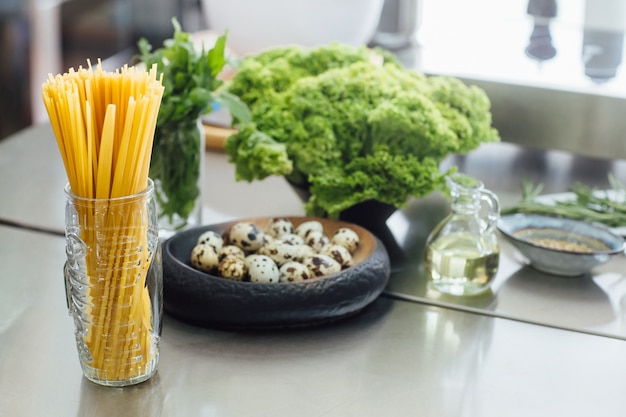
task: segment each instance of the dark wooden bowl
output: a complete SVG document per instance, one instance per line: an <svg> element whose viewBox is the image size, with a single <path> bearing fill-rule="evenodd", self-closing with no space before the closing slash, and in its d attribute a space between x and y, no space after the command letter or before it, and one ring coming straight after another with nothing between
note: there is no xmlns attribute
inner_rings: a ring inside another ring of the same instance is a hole
<svg viewBox="0 0 626 417"><path fill-rule="evenodd" d="M181 320L202 326L220 328L268 328L313 325L338 319L355 314L377 298L387 285L390 274L390 263L386 249L377 237L362 227L348 222L309 217L289 217L295 226L309 220L316 220L321 222L327 235L332 235L339 227L350 227L360 236L360 246L353 256L355 265L338 273L301 282L283 283L261 283L232 281L197 270L190 265L190 254L200 234L208 230L213 230L221 234L240 221L249 221L264 229L271 217L242 219L230 222L198 227L178 233L163 243L163 264L164 308L167 313Z"/></svg>

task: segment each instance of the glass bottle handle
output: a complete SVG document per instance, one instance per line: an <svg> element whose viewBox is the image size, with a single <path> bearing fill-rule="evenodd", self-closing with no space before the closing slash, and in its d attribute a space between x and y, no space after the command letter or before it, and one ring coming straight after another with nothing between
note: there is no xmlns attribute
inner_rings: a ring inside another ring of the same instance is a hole
<svg viewBox="0 0 626 417"><path fill-rule="evenodd" d="M487 225L485 230L489 231L496 228L497 223L500 216L500 205L499 200L496 194L489 190L481 190L481 200L485 201L489 207L489 212L487 216Z"/></svg>

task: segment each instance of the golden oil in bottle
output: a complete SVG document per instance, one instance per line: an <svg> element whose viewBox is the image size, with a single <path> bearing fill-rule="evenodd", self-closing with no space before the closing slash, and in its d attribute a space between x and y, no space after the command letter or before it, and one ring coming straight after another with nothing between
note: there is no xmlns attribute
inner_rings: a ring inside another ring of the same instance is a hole
<svg viewBox="0 0 626 417"><path fill-rule="evenodd" d="M488 289L498 270L499 262L499 247L470 233L459 233L441 237L426 247L425 266L434 287L441 292L454 295L471 295L478 294Z"/></svg>
<svg viewBox="0 0 626 417"><path fill-rule="evenodd" d="M446 178L451 198L451 213L433 229L427 239L426 245L425 262L426 271L429 275L429 283L442 293L461 296L478 294L488 290L499 268L499 245L496 233L496 227L500 212L499 200L494 193L484 188L483 183L477 179L461 174L456 174Z"/></svg>

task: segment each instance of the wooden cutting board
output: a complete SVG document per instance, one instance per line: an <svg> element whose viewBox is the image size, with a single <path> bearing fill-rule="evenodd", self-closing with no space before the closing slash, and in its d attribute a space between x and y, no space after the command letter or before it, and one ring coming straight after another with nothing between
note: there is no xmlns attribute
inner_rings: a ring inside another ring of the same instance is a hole
<svg viewBox="0 0 626 417"><path fill-rule="evenodd" d="M207 150L222 151L224 150L225 142L228 137L238 131L235 129L212 125L207 124L203 124L204 130L205 131L206 147Z"/></svg>

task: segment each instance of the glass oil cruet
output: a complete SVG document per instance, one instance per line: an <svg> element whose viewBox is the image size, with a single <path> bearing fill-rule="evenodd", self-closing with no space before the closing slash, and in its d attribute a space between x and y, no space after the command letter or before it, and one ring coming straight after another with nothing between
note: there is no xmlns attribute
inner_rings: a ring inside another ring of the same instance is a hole
<svg viewBox="0 0 626 417"><path fill-rule="evenodd" d="M500 215L500 206L498 198L492 191L485 189L481 181L463 174L454 174L446 178L451 198L451 213L433 229L426 241L425 266L430 285L442 293L461 296L479 294L488 290L498 270L500 250L496 230L497 223Z"/></svg>

